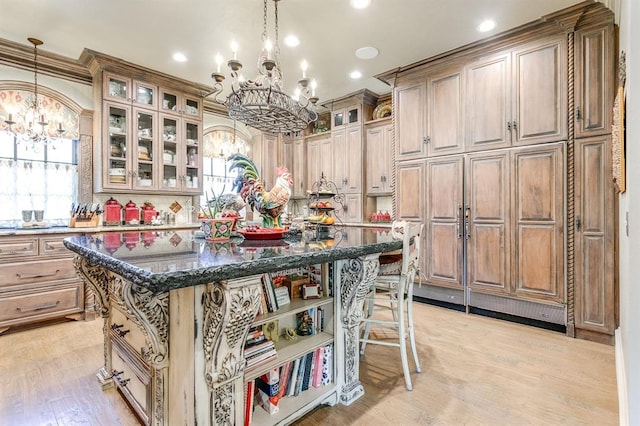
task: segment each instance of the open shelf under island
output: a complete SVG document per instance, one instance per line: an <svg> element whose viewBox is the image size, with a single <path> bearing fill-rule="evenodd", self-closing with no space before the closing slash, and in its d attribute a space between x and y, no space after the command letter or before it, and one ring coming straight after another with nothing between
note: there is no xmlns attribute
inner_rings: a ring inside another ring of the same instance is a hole
<svg viewBox="0 0 640 426"><path fill-rule="evenodd" d="M253 245L248 241L211 242L196 238L192 230L176 231L155 240L152 245L112 250L105 244L106 234L88 234L65 239L64 246L76 253L74 264L79 275L95 294L97 310L104 320L104 363L97 376L105 389L115 385L145 424L156 425L190 424L244 424L246 383L264 372L325 345L332 345L332 380L329 385L312 388L293 398L287 398L279 412L271 415L265 412L253 417L252 424L272 424L289 423L319 404L350 404L365 393L359 379L358 339L363 300L377 274L379 253L400 249L401 244L368 228L348 227L328 245L313 243L278 241ZM319 334L276 344L277 358L251 370L246 369L244 348L249 330L253 325L295 314L307 308L321 305L331 311L329 326ZM261 275L276 271L322 264L323 295L321 299L291 302L291 306L276 312L257 316L261 299Z"/></svg>

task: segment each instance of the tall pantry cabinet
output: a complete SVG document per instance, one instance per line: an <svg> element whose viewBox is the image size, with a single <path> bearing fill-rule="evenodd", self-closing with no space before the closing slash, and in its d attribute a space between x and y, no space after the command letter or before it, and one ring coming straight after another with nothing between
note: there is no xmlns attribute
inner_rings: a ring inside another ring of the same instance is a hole
<svg viewBox="0 0 640 426"><path fill-rule="evenodd" d="M419 296L464 305L469 311L478 308L564 325L569 335L612 343L615 318L614 225L613 186L611 176L611 112L613 104L613 13L600 3L580 4L487 40L378 76L393 85L395 124L395 218L424 222L426 239L421 268L424 285L414 291Z"/></svg>

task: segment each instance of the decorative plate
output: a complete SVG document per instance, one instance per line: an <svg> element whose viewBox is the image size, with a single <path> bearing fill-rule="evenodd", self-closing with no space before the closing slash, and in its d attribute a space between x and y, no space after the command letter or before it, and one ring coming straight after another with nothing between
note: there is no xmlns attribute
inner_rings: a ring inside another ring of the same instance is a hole
<svg viewBox="0 0 640 426"><path fill-rule="evenodd" d="M241 235L245 238L251 240L281 239L287 231L287 229L281 228L261 228L257 230L250 231L243 229L238 229L236 232Z"/></svg>
<svg viewBox="0 0 640 426"><path fill-rule="evenodd" d="M373 114L373 119L378 119L390 116L392 115L392 107L391 103L384 103L380 104L374 109Z"/></svg>

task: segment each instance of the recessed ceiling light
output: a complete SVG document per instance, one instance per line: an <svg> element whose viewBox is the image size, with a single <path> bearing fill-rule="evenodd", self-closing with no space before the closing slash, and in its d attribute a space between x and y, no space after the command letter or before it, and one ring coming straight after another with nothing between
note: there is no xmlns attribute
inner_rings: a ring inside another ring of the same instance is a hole
<svg viewBox="0 0 640 426"><path fill-rule="evenodd" d="M363 9L369 6L371 2L371 0L351 0L351 2L350 2L352 7L358 9Z"/></svg>
<svg viewBox="0 0 640 426"><path fill-rule="evenodd" d="M172 55L173 59L178 62L185 62L187 61L187 57L182 53L181 52L177 52Z"/></svg>
<svg viewBox="0 0 640 426"><path fill-rule="evenodd" d="M355 70L350 73L350 77L353 79L358 79L362 77L362 73L359 71Z"/></svg>
<svg viewBox="0 0 640 426"><path fill-rule="evenodd" d="M355 55L357 58L362 59L370 59L374 58L379 55L379 51L377 48L368 46L369 47L363 47L356 50Z"/></svg>
<svg viewBox="0 0 640 426"><path fill-rule="evenodd" d="M483 21L477 28L478 31L482 32L486 32L491 30L495 28L496 26L496 22L492 20L488 19L488 20Z"/></svg>
<svg viewBox="0 0 640 426"><path fill-rule="evenodd" d="M298 46L300 43L299 39L294 35L292 34L290 35L288 35L284 40L285 45L292 47Z"/></svg>

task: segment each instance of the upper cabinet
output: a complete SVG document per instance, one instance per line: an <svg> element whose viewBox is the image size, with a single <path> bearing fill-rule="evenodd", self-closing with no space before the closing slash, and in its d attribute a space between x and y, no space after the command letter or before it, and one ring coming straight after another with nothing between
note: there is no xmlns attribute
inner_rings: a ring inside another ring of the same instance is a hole
<svg viewBox="0 0 640 426"><path fill-rule="evenodd" d="M473 62L466 67L467 85L465 95L466 149L471 151L558 141L567 139L567 97L566 92L567 78L565 66L567 59L565 35L554 35Z"/></svg>
<svg viewBox="0 0 640 426"><path fill-rule="evenodd" d="M207 87L175 78L96 52L85 49L79 60L88 67L94 79L95 107L94 133L98 149L94 150L94 192L156 193L173 192L183 194L198 194L202 192L202 128L203 99L201 94L208 91Z"/></svg>
<svg viewBox="0 0 640 426"><path fill-rule="evenodd" d="M391 187L393 158L392 154L393 128L390 117L366 125L366 194L370 196L385 195L391 194L393 188Z"/></svg>
<svg viewBox="0 0 640 426"><path fill-rule="evenodd" d="M169 114L174 114L193 119L202 120L202 99L198 97L188 95L175 90L166 89L161 87L160 90L160 101L159 108L161 112Z"/></svg>
<svg viewBox="0 0 640 426"><path fill-rule="evenodd" d="M575 57L575 108L574 115L576 138L606 134L611 132L612 111L609 106L613 103L614 89L614 71L609 64L614 63L614 48L613 23L577 30L574 37Z"/></svg>
<svg viewBox="0 0 640 426"><path fill-rule="evenodd" d="M396 157L399 161L416 158L425 157L427 150L426 117L426 82L421 80L402 85L395 89L396 109L396 127L395 131L396 149Z"/></svg>
<svg viewBox="0 0 640 426"><path fill-rule="evenodd" d="M463 73L461 67L452 67L434 73L427 78L427 152L428 156L432 156L459 153L464 150L464 130L463 119L464 85Z"/></svg>
<svg viewBox="0 0 640 426"><path fill-rule="evenodd" d="M158 90L157 86L133 79L107 72L103 72L103 98L107 100L126 103L142 108L157 109L157 104Z"/></svg>

